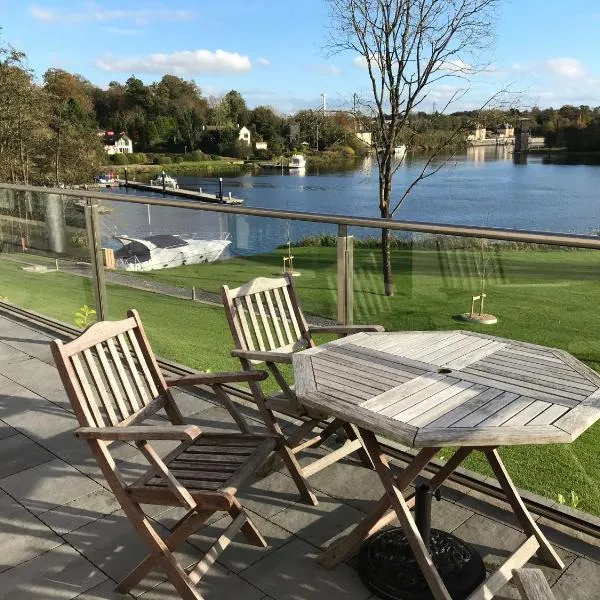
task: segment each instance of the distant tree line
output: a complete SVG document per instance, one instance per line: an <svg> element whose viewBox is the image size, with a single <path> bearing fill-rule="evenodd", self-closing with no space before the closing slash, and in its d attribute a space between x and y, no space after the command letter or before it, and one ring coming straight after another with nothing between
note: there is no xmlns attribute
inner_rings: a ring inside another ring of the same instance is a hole
<svg viewBox="0 0 600 600"><path fill-rule="evenodd" d="M206 154L234 157L267 159L298 150L341 150L346 157L366 148L355 134L357 130L369 131L370 125L364 117L351 111L302 110L291 116L282 115L268 105L250 109L239 92L232 90L220 97L205 97L196 83L173 75L164 75L159 81L147 84L133 75L123 83L113 81L104 90L81 76L59 69L49 69L38 83L23 53L9 46L0 47L0 177L3 181L59 185L89 181L107 161L101 131L125 132L133 141L136 152L135 160L146 159L145 153L184 153L196 161ZM504 121L516 125L521 118L530 118L532 135L545 137L548 146L563 146L571 150L600 150L600 108L565 106L559 109L459 112L448 114L417 112L411 115L405 130L410 150L424 150L437 147L452 131L465 131L455 138L454 145L464 144L468 130L476 120L491 129ZM237 139L242 125L249 128L253 141L267 141L267 150L256 150Z"/></svg>

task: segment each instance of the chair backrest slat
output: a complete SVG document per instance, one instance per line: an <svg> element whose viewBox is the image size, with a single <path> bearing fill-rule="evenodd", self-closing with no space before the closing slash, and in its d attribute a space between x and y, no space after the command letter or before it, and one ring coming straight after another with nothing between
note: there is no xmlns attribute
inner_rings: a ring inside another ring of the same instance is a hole
<svg viewBox="0 0 600 600"><path fill-rule="evenodd" d="M289 319L293 326L297 339L301 339L302 335L300 329L296 316L294 308L291 301L287 286L286 288L282 288L282 293L284 297L288 312Z"/></svg>
<svg viewBox="0 0 600 600"><path fill-rule="evenodd" d="M293 344L296 340L293 336L286 315L280 293L280 289L274 289L274 291L277 307L282 320L287 339L288 344Z"/></svg>
<svg viewBox="0 0 600 600"><path fill-rule="evenodd" d="M261 351L265 351L266 349L262 336L262 335L256 316L252 299L252 295L247 295L244 299L252 325L255 338L258 346Z"/></svg>
<svg viewBox="0 0 600 600"><path fill-rule="evenodd" d="M106 344L120 380L122 388L124 391L124 399L127 401L132 413L136 412L140 409L140 405L137 400L136 396L131 386L131 383L127 375L113 339L106 340Z"/></svg>
<svg viewBox="0 0 600 600"><path fill-rule="evenodd" d="M94 424L99 427L105 426L105 422L100 412L96 399L89 382L78 354L74 354L71 358L72 363L79 382L80 387L87 402L88 407L94 420Z"/></svg>
<svg viewBox="0 0 600 600"><path fill-rule="evenodd" d="M108 383L114 399L121 415L121 420L126 418L131 414L125 403L114 372L107 358L105 350L102 344L98 342L95 347L105 379Z"/></svg>
<svg viewBox="0 0 600 600"><path fill-rule="evenodd" d="M262 324L262 327L269 345L269 350L274 350L276 347L271 330L270 323L271 321L267 317L261 296L260 292L254 295L258 309Z"/></svg>
<svg viewBox="0 0 600 600"><path fill-rule="evenodd" d="M277 337L278 343L275 348L283 346L286 344L286 340L283 337L281 329L279 323L279 318L275 310L271 294L272 294L272 290L266 290L264 294L267 304L269 315L274 326L275 333Z"/></svg>
<svg viewBox="0 0 600 600"><path fill-rule="evenodd" d="M91 374L95 388L106 411L109 422L113 427L117 424L119 420L116 415L106 387L98 369L98 366L90 349L85 349L83 353L88 369Z"/></svg>
<svg viewBox="0 0 600 600"><path fill-rule="evenodd" d="M169 393L166 383L150 347L137 313L130 310L128 319L116 322L102 322L92 325L78 338L67 344L57 340L52 343L52 351L62 379L80 424L87 427L122 426L141 422L164 407L172 422L180 423L180 414Z"/></svg>
<svg viewBox="0 0 600 600"><path fill-rule="evenodd" d="M137 360L142 370L146 382L153 397L157 397L159 393L147 362L136 337L134 331L130 330L127 333Z"/></svg>
<svg viewBox="0 0 600 600"><path fill-rule="evenodd" d="M128 366L128 370L134 379L135 385L142 403L145 407L150 401L147 391L142 382L137 368L126 340L123 334L119 334L117 337L121 352L125 358Z"/></svg>
<svg viewBox="0 0 600 600"><path fill-rule="evenodd" d="M244 308L242 299L236 298L234 302L235 315L241 327L241 332L240 341L245 349L254 350L256 349L246 317L246 312Z"/></svg>

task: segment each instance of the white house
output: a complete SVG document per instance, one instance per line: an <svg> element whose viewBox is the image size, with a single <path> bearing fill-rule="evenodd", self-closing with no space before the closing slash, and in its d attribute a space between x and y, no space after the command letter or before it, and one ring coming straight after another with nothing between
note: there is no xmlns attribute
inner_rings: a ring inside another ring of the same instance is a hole
<svg viewBox="0 0 600 600"><path fill-rule="evenodd" d="M113 132L105 132L104 134L105 150L108 155L121 154L129 154L133 153L133 144L131 139L127 135L123 133L115 136Z"/></svg>
<svg viewBox="0 0 600 600"><path fill-rule="evenodd" d="M268 146L267 142L263 141L256 141L255 144L255 149L258 150L266 150Z"/></svg>
<svg viewBox="0 0 600 600"><path fill-rule="evenodd" d="M239 141L241 141L249 145L251 144L251 133L249 129L247 127L243 126L239 131L238 137Z"/></svg>
<svg viewBox="0 0 600 600"><path fill-rule="evenodd" d="M372 146L372 132L368 131L356 131L354 135L355 135L357 139L367 146Z"/></svg>
<svg viewBox="0 0 600 600"><path fill-rule="evenodd" d="M481 141L486 139L487 132L486 127L480 124L476 124L474 129L467 137L467 141Z"/></svg>
<svg viewBox="0 0 600 600"><path fill-rule="evenodd" d="M499 126L497 131L498 135L498 137L503 138L507 138L514 137L514 128L511 124L507 123L504 123Z"/></svg>

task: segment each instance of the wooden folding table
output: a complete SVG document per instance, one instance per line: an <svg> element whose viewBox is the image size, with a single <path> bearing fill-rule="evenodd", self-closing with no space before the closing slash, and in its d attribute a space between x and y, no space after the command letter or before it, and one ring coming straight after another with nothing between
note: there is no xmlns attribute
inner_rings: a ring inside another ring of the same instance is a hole
<svg viewBox="0 0 600 600"><path fill-rule="evenodd" d="M512 576L512 570L521 567L535 554L547 565L563 570L564 565L526 508L497 451L497 447L504 445L570 443L600 418L600 376L565 351L471 332L434 332L360 333L294 354L293 363L298 400L309 408L321 410L357 427L386 492L372 510L352 532L332 545L318 560L322 565L331 568L357 551L366 538L398 518L421 570L436 600L452 600L434 565L410 512L415 498L404 498L404 492L442 447L449 445L458 449L429 482L435 492L472 451L483 451L527 538L502 566L468 597L473 600L491 599ZM420 450L412 461L399 475L393 475L377 436Z"/></svg>

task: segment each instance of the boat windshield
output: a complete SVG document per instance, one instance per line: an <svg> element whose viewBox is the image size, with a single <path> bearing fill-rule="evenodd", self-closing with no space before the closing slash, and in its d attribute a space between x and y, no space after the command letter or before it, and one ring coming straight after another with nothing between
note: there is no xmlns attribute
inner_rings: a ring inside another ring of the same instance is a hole
<svg viewBox="0 0 600 600"><path fill-rule="evenodd" d="M155 235L145 238L145 240L150 242L159 248L168 248L181 247L187 245L186 241L173 235L162 234L160 235Z"/></svg>

